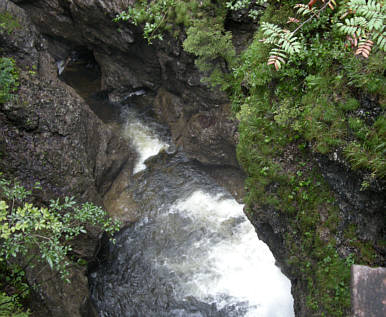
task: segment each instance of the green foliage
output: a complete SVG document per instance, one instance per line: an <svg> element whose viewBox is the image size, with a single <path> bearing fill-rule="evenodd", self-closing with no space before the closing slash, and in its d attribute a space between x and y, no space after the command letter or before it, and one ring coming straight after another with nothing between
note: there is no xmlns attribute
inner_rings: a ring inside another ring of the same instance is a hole
<svg viewBox="0 0 386 317"><path fill-rule="evenodd" d="M386 51L386 35L384 21L386 17L386 10L381 1L371 0L351 0L347 2L345 10L347 11L343 16L352 16L346 18L343 23L338 21L337 25L338 29L344 34L350 37L351 39L358 48L356 52L357 55L361 54L365 57L369 56L374 41L380 50ZM364 48L367 43L367 49Z"/></svg>
<svg viewBox="0 0 386 317"><path fill-rule="evenodd" d="M280 69L281 65L285 63L286 54L291 55L299 53L302 47L301 44L296 36L294 36L295 32L289 32L289 31L271 23L263 22L261 26L265 37L264 42L268 44L272 44L276 47L271 50L269 59L268 60L268 65L274 64L276 71Z"/></svg>
<svg viewBox="0 0 386 317"><path fill-rule="evenodd" d="M348 159L351 161L353 168L370 168L373 172L372 177L378 177L382 178L386 177L386 118L381 115L371 127L367 126L361 119L353 117L349 117L349 126L353 132L360 141L351 141L345 149L345 153Z"/></svg>
<svg viewBox="0 0 386 317"><path fill-rule="evenodd" d="M227 81L222 78L224 73L229 73L229 69L235 63L235 51L231 40L232 36L231 33L224 30L224 22L226 14L225 3L221 2L216 3L209 0L197 1L171 0L156 0L152 1L137 1L134 6L130 7L115 18L115 22L122 21L129 21L136 25L142 25L144 30L144 37L150 43L155 39L162 40L166 30L173 31L178 31L177 25L184 25L187 30L187 37L183 44L185 50L197 56L196 64L199 69L208 75L210 83L214 86L223 85Z"/></svg>
<svg viewBox="0 0 386 317"><path fill-rule="evenodd" d="M15 61L11 58L4 57L0 57L0 103L4 103L12 99L14 91L15 93L19 85L18 80L19 78L18 73L16 70Z"/></svg>
<svg viewBox="0 0 386 317"><path fill-rule="evenodd" d="M4 200L0 200L0 234L1 242L0 261L7 261L13 257L21 256L25 257L30 256L30 252L34 250L38 252L40 260L47 263L51 269L58 271L65 280L68 274L67 269L70 263L67 259L67 255L72 249L70 242L77 236L83 233L86 233L85 224L99 225L109 233L113 233L119 229L119 223L112 221L101 208L90 203L86 203L79 205L71 198L66 197L63 202L59 202L59 199L50 202L49 208L43 207L37 207L27 201L32 192L26 190L16 182L12 184L11 182L1 178L0 183L0 195Z"/></svg>
<svg viewBox="0 0 386 317"><path fill-rule="evenodd" d="M125 11L122 12L113 20L117 22L120 21L126 21L130 20L134 25L138 25L144 23L144 36L148 41L150 43L155 39L163 40L162 33L166 24L168 20L169 14L172 8L174 8L176 4L176 0L164 0L154 1L140 0L136 2L134 7L130 7Z"/></svg>
<svg viewBox="0 0 386 317"><path fill-rule="evenodd" d="M207 21L198 21L187 30L187 37L183 44L185 50L198 56L196 63L200 70L204 71L208 71L210 67L210 62L211 62L218 58L222 58L228 65L232 65L235 57L235 51L231 42L232 36L230 32L225 32L221 26L209 24Z"/></svg>
<svg viewBox="0 0 386 317"><path fill-rule="evenodd" d="M308 5L296 3L294 7L299 18L288 16L287 26L283 27L278 25L266 22L262 22L262 28L264 32L264 37L261 41L273 47L268 60L268 65L274 65L277 71L286 62L288 55L296 55L307 49L306 47L308 43L307 33L309 26L313 24L321 26L325 28L337 28L342 34L346 35L352 46L357 48L355 54L368 58L375 41L376 47L383 51L386 51L386 36L384 24L384 20L386 16L384 7L377 1L353 0L341 4L338 11L334 11L336 5L336 1L323 1L324 3L318 10L314 5L311 9ZM343 17L348 17L342 22L337 22ZM310 16L302 22L300 19L304 17ZM295 36L296 32L300 35ZM331 10L327 10L328 6Z"/></svg>
<svg viewBox="0 0 386 317"><path fill-rule="evenodd" d="M15 264L14 259L23 257L23 265L30 266L40 262L43 269L48 268L59 273L62 279L68 282L69 268L71 264L68 255L72 250L71 241L81 234L86 234L86 225L100 226L104 230L111 235L119 229L119 222L112 221L101 208L90 203L78 204L71 198L66 197L61 203L59 199L50 201L49 207L38 207L29 202L31 198L31 191L26 189L17 182L11 182L1 178L0 186L0 288L13 290L13 294L2 294L1 300L4 300L4 305L0 304L0 316L3 311L11 310L16 312L18 307L18 301L28 294L29 287L24 282L24 269ZM41 189L37 183L35 190ZM20 316L24 316L22 312Z"/></svg>
<svg viewBox="0 0 386 317"><path fill-rule="evenodd" d="M3 30L10 34L11 33L15 30L21 27L17 19L8 12L3 12L1 13L0 14L0 32L4 31Z"/></svg>
<svg viewBox="0 0 386 317"><path fill-rule="evenodd" d="M211 83L215 85L223 83L215 80L214 77L220 78L224 76L223 74L228 73L235 61L235 51L231 41L232 37L231 32L225 32L220 25L207 23L207 21L196 21L194 25L187 30L187 37L183 44L185 50L197 56L195 62L197 66L202 72L212 74Z"/></svg>
<svg viewBox="0 0 386 317"><path fill-rule="evenodd" d="M363 137L364 130L359 134L352 130L347 122L349 117L360 119L360 111L353 112L361 107L358 97L358 91L349 87L360 88L359 95L371 95L373 100L384 100L385 93L384 82L384 53L379 51L374 53L366 60L360 60L347 50L338 30L324 23L319 23L321 19L312 21L303 27L302 32L307 44L295 55L290 55L287 66L281 69L280 75L269 69L266 60L272 58L272 64L281 57L279 50L274 58L262 39L267 39L267 28L262 27L256 35L254 40L241 57L239 65L235 67L234 78L237 83L232 86L243 85L248 87L251 96L264 94L271 102L265 111L271 111L274 115L274 119L279 125L280 129L290 129L301 135L308 143L314 151L325 154L337 148L343 148L346 156L352 163L353 167L367 169L377 177L384 177L384 154L381 146L385 143L385 136L380 129L366 122L368 132L367 136ZM277 16L291 15L289 11L290 4L282 5L282 10L272 11L268 9L261 19L262 25L269 26L271 32L280 32L280 28L273 27L271 21L277 21ZM236 104L232 107L238 110L243 101L239 91L234 91ZM249 107L261 107L262 103L258 102ZM384 115L383 111L378 119L383 122Z"/></svg>
<svg viewBox="0 0 386 317"><path fill-rule="evenodd" d="M142 25L144 32L144 37L150 45L154 39L162 40L165 32L166 31L178 30L177 25L183 25L188 28L203 18L206 19L210 16L209 27L212 27L216 24L221 24L225 17L224 2L215 3L209 0L192 1L178 0L155 0L149 1L145 0L135 1L134 6L129 6L127 10L118 14L114 20L115 22L124 21L128 21L136 25Z"/></svg>
<svg viewBox="0 0 386 317"><path fill-rule="evenodd" d="M30 313L23 311L22 306L19 302L17 298L14 296L9 296L3 292L0 292L0 317L28 317Z"/></svg>
<svg viewBox="0 0 386 317"><path fill-rule="evenodd" d="M311 159L308 152L326 153L341 148L354 167L370 171L369 179L385 177L385 117L383 111L374 115L363 111L361 98L368 96L374 101L374 107L378 107L377 100L384 101L384 54L381 50L375 51L366 59L356 57L346 47L339 30L328 23L331 18L326 14L303 25L299 38L303 48L295 54L286 54L288 62L277 72L266 63L273 51L264 41L267 37L266 29L260 28L253 41L241 56L233 73L234 87L243 85L249 89L245 96L238 89L233 91L233 107L240 122L239 129L240 136L237 151L239 161L248 175L246 182L247 196L245 201L248 209L278 210L286 214L292 230L285 240L293 263L302 268L302 276L307 278L309 289L307 304L317 314L328 316L346 316L350 307L349 278L353 255L347 261L338 254L334 237L339 221L339 213L331 198L332 194L316 170L311 173L305 169ZM297 11L292 11L296 1L269 6L260 20L263 25L269 26L277 39L283 34L283 27L275 29L272 25L285 25L289 16L294 16ZM351 246L360 252L354 257L358 263L371 263L371 248L357 241ZM327 220L321 222L320 209L328 212ZM363 114L373 118L374 123L363 118ZM325 231L327 242L319 237ZM289 163L288 153L295 158Z"/></svg>

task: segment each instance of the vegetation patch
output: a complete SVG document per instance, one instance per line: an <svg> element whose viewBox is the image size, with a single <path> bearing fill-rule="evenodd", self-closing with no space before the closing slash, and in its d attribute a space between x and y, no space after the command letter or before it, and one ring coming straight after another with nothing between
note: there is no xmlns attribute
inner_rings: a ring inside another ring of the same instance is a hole
<svg viewBox="0 0 386 317"><path fill-rule="evenodd" d="M119 229L120 223L111 220L101 208L90 203L78 204L71 198L66 197L63 201L58 200L52 200L48 207L34 205L31 200L32 191L26 189L17 182L13 182L0 178L0 312L0 316L9 316L9 312L18 316L24 316L28 313L20 312L21 303L28 295L30 287L26 282L24 277L26 268L38 264L42 266L42 270L50 270L58 272L63 280L69 282L69 266L74 263L68 258L78 258L72 251L71 242L80 235L86 233L85 224L97 225L111 235ZM38 183L33 190L41 190ZM78 263L84 262L80 257ZM39 288L38 284L33 286Z"/></svg>
<svg viewBox="0 0 386 317"><path fill-rule="evenodd" d="M4 57L0 57L0 103L4 103L12 99L19 86L19 76L16 67L15 62L12 58Z"/></svg>
<svg viewBox="0 0 386 317"><path fill-rule="evenodd" d="M16 30L17 28L18 30L21 26L20 24L14 16L8 12L1 12L0 15L0 32L4 31L8 33L9 34Z"/></svg>
<svg viewBox="0 0 386 317"><path fill-rule="evenodd" d="M316 314L324 316L345 316L349 314L350 304L350 266L354 263L371 265L376 263L376 253L370 243L357 239L355 230L350 232L354 237L342 243L340 226L356 226L344 224L338 208L334 203L333 194L320 175L318 169L311 164L313 153L327 154L332 152L343 153L354 169L360 169L368 173L367 182L361 185L366 189L373 180L385 177L385 142L384 87L379 83L384 82L385 55L382 49L375 50L367 57L358 57L342 39L341 30L333 25L339 19L330 8L330 14L304 24L301 37L301 49L295 48L292 55L287 49L284 62L275 67L270 59L274 52L267 41L267 28L262 27L255 35L255 39L240 58L240 64L233 72L235 82L232 89L233 107L240 121L239 130L238 159L248 174L246 185L248 192L246 199L247 208L251 213L259 205L279 210L288 221L288 231L284 240L290 255L288 264L294 268L293 275L298 276L296 269L301 268L301 278L306 280L308 289L307 306ZM280 29L288 27L288 17L297 17L296 1L287 1L273 4L267 8L260 20L263 26L280 24ZM242 94L237 86L248 88L248 94ZM276 45L280 40L274 40L271 44ZM351 250L343 254L344 249Z"/></svg>
<svg viewBox="0 0 386 317"><path fill-rule="evenodd" d="M246 183L247 195L245 199L247 211L253 213L256 209L277 210L288 220L285 243L289 256L288 265L293 269L292 273L308 285L307 306L317 316L345 316L349 314L350 302L349 282L351 264L356 263L372 265L377 262L377 254L370 243L357 238L355 223L345 223L329 188L312 162L312 158L315 154L344 156L353 169L360 169L365 175L362 186L364 190L377 180L386 178L385 69L386 36L384 27L385 7L381 1L348 0L343 2L323 0L304 3L297 1L209 1L157 0L141 1L116 18L144 25L147 40L161 39L164 31L176 32L182 24L186 29L186 38L183 44L185 50L197 56L196 65L207 76L206 80L213 86L227 92L232 102L232 109L240 122L239 129L238 159L248 176ZM236 56L232 43L232 34L224 28L226 16L232 10L242 10L261 25L250 44L240 56Z"/></svg>

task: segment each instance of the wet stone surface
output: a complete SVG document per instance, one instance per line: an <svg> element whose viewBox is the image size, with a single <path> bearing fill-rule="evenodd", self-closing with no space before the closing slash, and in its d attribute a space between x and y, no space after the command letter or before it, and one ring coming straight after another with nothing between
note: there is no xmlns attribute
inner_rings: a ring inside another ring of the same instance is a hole
<svg viewBox="0 0 386 317"><path fill-rule="evenodd" d="M382 317L386 316L386 268L372 268L365 266L357 265L353 265L352 270L352 301L353 317Z"/></svg>

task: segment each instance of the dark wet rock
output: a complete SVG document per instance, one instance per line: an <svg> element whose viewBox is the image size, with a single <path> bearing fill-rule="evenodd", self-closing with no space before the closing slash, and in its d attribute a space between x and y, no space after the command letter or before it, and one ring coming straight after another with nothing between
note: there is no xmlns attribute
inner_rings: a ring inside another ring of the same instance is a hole
<svg viewBox="0 0 386 317"><path fill-rule="evenodd" d="M108 192L105 194L103 202L110 215L121 220L124 223L130 223L135 222L141 218L141 211L137 204L129 194L130 178L133 168L133 161L130 160L122 169L118 177L116 178Z"/></svg>
<svg viewBox="0 0 386 317"><path fill-rule="evenodd" d="M160 89L155 100L155 111L159 120L166 123L170 128L174 142L184 150L189 156L205 164L221 166L229 166L238 167L235 150L237 139L237 121L231 118L230 108L225 104L221 105L215 105L209 110L205 110L195 113L195 106L187 104L179 97L163 89Z"/></svg>
<svg viewBox="0 0 386 317"><path fill-rule="evenodd" d="M246 174L241 170L237 168L229 166L221 166L205 165L200 168L206 171L209 175L215 179L218 184L228 190L232 195L239 203L243 203L243 200L245 196L244 181L245 183Z"/></svg>
<svg viewBox="0 0 386 317"><path fill-rule="evenodd" d="M358 229L357 236L363 240L368 241L376 245L386 234L384 209L386 205L386 182L383 180L375 180L369 184L369 188L363 188L362 183L364 180L364 173L352 171L343 160L339 158L339 155L335 153L329 156L317 156L316 159L323 175L335 194L339 197L339 207L347 221L354 223ZM386 254L385 247L382 252Z"/></svg>
<svg viewBox="0 0 386 317"><path fill-rule="evenodd" d="M147 95L154 96L158 93L157 104L163 104L164 94L171 94L178 104L176 109L172 109L174 105L163 105L157 108L157 113L170 128L174 139L180 141L188 155L205 163L216 165L224 165L238 166L234 150L235 144L233 139L237 124L228 118L229 112L226 94L218 90L212 90L205 84L201 82L202 75L195 67L193 57L182 50L183 31L177 39L166 35L164 42L155 41L151 46L144 40L140 29L128 23L116 23L112 21L116 14L127 8L130 1L115 0L111 1L90 0L61 1L57 0L39 0L33 1L15 1L26 10L37 27L47 38L49 50L57 62L71 56L71 51L79 49L87 49L93 54L101 70L101 89L109 93L111 101L118 102L125 101L135 91L144 90ZM174 126L173 118L180 115L179 107L183 107L183 115ZM206 129L201 129L202 124L206 125Z"/></svg>
<svg viewBox="0 0 386 317"><path fill-rule="evenodd" d="M78 201L88 201L102 205L102 197L107 191L129 157L128 144L100 121L73 89L60 82L57 78L55 63L47 51L48 45L30 22L27 14L11 2L5 0L0 2L0 12L8 11L17 19L20 26L10 33L1 31L0 36L1 55L13 58L16 62L20 85L16 96L8 102L0 105L0 144L1 148L0 169L8 179L16 178L29 189L39 180L43 190L35 190L33 194L37 203L45 205L50 199L66 196L75 196ZM27 278L30 284L44 282L36 295L44 304L48 315L57 316L80 316L80 310L88 301L87 279L83 268L71 267L70 272L71 284L67 284L49 270L42 271L41 266L27 269ZM86 259L92 258L101 234L101 230L90 226L88 234L75 241L73 247L74 255Z"/></svg>

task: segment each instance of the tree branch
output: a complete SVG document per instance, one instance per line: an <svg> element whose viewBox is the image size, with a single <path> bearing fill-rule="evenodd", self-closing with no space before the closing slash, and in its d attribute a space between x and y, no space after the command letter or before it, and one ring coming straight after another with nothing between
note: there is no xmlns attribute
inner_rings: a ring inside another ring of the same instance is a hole
<svg viewBox="0 0 386 317"><path fill-rule="evenodd" d="M291 33L292 36L302 28L305 24L309 22L316 16L318 18L320 17L320 13L326 9L327 7L331 2L331 0L327 2L326 2L318 12L317 16L316 14L315 14L310 17L301 24L292 32Z"/></svg>

